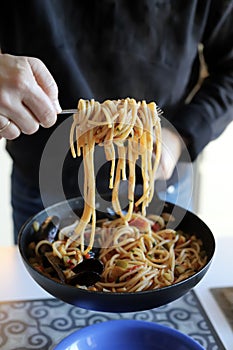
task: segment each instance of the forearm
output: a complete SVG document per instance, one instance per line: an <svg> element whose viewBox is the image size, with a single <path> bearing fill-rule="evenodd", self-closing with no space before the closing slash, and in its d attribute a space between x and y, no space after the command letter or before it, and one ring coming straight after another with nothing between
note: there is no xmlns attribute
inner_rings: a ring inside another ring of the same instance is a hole
<svg viewBox="0 0 233 350"><path fill-rule="evenodd" d="M220 135L233 118L233 25L233 7L232 2L224 2L225 6L218 3L211 10L210 18L203 37L203 42L204 48L203 55L208 68L208 75L201 85L199 89L192 99L190 103L181 105L174 116L172 122L179 132L187 138L189 151L192 159L195 159L205 146ZM214 0L212 4L216 4Z"/></svg>

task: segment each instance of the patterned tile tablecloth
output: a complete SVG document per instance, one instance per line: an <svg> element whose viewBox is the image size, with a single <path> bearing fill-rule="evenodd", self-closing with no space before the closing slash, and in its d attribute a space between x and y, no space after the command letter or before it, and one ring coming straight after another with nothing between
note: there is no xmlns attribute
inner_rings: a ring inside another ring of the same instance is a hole
<svg viewBox="0 0 233 350"><path fill-rule="evenodd" d="M79 329L98 322L102 322L115 319L133 319L142 320L159 323L179 330L184 333L192 337L202 345L207 350L225 350L194 292L192 291L181 298L169 304L156 309L141 312L116 314L91 311L72 306L56 299L36 300L9 302L4 302L0 303L0 350L52 350L56 344L69 334Z"/></svg>

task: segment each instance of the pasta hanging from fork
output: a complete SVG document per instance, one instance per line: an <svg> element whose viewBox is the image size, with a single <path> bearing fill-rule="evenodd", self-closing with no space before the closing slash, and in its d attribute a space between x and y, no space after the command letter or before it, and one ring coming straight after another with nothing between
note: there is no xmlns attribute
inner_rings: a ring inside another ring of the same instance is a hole
<svg viewBox="0 0 233 350"><path fill-rule="evenodd" d="M93 100L86 100L80 99L78 103L78 112L73 115L73 122L70 133L70 146L73 157L83 155L84 173L84 210L81 218L75 230L75 234L67 240L66 247L75 242L81 246L81 252L84 254L91 250L94 240L94 236L96 223L95 204L95 183L94 160L94 149L96 144L104 147L106 159L111 162L111 168L109 176L109 188L112 189L112 204L116 213L122 217L125 222L129 221L132 215L134 207L141 204L142 208L142 214L146 215L146 208L152 199L154 191L154 183L155 173L159 163L161 152L161 127L156 104L152 102L148 104L144 101L138 102L135 99L128 98L116 100L107 100L102 103ZM126 163L128 163L129 172L128 179L128 199L129 203L127 215L123 215L118 195L120 182L127 179L126 172ZM136 161L140 158L141 164L141 169L143 181L143 194L135 204L134 200L134 193L136 180L135 173ZM90 221L92 225L92 231L88 247L84 249L84 230ZM155 157L153 158L153 150L156 149Z"/></svg>

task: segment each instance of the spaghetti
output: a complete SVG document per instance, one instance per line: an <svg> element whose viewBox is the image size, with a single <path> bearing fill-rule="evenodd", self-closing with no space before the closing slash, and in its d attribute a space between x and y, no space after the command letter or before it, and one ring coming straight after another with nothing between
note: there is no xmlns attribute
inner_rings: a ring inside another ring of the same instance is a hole
<svg viewBox="0 0 233 350"><path fill-rule="evenodd" d="M94 236L96 223L95 206L95 183L94 160L94 148L97 143L104 147L106 158L111 164L109 187L112 191L112 204L115 211L126 222L130 219L135 205L142 204L142 214L146 215L146 208L152 199L154 191L154 183L155 173L158 166L161 152L161 133L160 122L155 103L137 102L133 99L127 98L127 99L111 101L107 100L102 103L92 100L80 100L78 104L78 113L74 115L74 120L71 128L70 137L70 144L73 157L79 156L83 153L84 173L84 210L80 221L75 230L75 234L69 238L66 244L66 248L74 241L81 246L81 251L84 255L91 250L94 240ZM129 205L127 214L125 216L122 212L118 195L120 182L122 180L126 180L126 158L129 167L128 186L128 195ZM141 166L143 181L143 193L141 198L134 204L135 176L135 170L136 162L139 157L141 158ZM92 222L92 231L88 247L84 250L84 231L90 221ZM153 158L154 142L156 145L156 154L153 162ZM114 145L118 152L118 161L116 166L116 154ZM77 146L75 151L74 142L75 135Z"/></svg>
<svg viewBox="0 0 233 350"><path fill-rule="evenodd" d="M166 222L162 216L152 215L145 217L138 213L134 213L127 226L120 218L114 221L105 221L101 227L113 229L112 235L108 230L104 230L104 234L101 238L101 246L106 245L100 251L99 259L104 263L105 268L101 276L101 281L95 284L93 290L117 292L135 292L159 288L173 284L185 279L192 275L203 267L206 262L206 255L203 251L202 242L195 235L189 236L182 232L171 229L166 227Z"/></svg>
<svg viewBox="0 0 233 350"><path fill-rule="evenodd" d="M65 243L69 236L73 234L77 223L62 228L58 234L58 240L52 244L41 239L36 245L33 241L29 248L32 250L30 261L35 268L52 278L61 282L94 291L113 292L136 292L162 288L179 282L198 272L206 263L207 257L201 240L194 235L190 235L178 230L167 228L167 224L174 219L170 214L164 213L160 216L151 214L146 216L134 212L129 222L125 222L121 217L114 220L103 219L97 221L95 233L95 254L92 250L84 257L74 242L65 250ZM105 267L97 282L87 285L79 279L74 283L77 273L76 268L84 262L92 261L95 256ZM44 252L40 253L41 248L44 249L46 257L52 256L55 263L55 274L53 269L45 263ZM88 226L84 233L90 234L92 228ZM58 241L64 244L57 246ZM51 252L47 253L49 248ZM51 250L53 245L53 253Z"/></svg>
<svg viewBox="0 0 233 350"><path fill-rule="evenodd" d="M83 155L84 171L84 209L81 219L69 226L59 229L56 238L51 242L43 238L37 242L32 242L29 248L32 252L30 261L34 267L53 278L60 278L61 282L97 291L124 292L136 292L159 288L173 284L185 279L201 269L205 265L207 258L202 246L202 242L194 235L190 236L182 232L167 228L167 222L173 219L171 215L164 213L160 216L156 215L146 215L146 209L153 197L155 173L159 163L161 152L161 133L160 122L155 103L137 102L133 99L128 98L124 100L105 101L101 104L93 100L89 101L80 100L78 104L78 113L75 114L70 134L70 146L73 157ZM114 220L103 219L96 221L95 200L95 186L94 149L96 144L104 148L107 160L111 162L111 168L109 178L109 186L112 190L112 206L119 218ZM103 264L104 268L98 281L92 284L78 283L76 279L80 264L94 256ZM126 180L126 162L129 170L128 181L128 196L129 204L126 214L122 211L118 194L121 180ZM143 193L136 203L134 202L135 178L136 161L140 158L143 183ZM43 252L45 252L50 266L44 265ZM96 243L99 248L96 254L93 249ZM156 151L154 157L154 144Z"/></svg>

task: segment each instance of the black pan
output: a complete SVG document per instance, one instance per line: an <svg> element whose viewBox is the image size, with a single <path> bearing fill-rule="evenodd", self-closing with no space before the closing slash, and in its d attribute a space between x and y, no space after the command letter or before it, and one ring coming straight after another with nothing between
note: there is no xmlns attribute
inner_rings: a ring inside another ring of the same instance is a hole
<svg viewBox="0 0 233 350"><path fill-rule="evenodd" d="M27 247L29 243L34 240L35 233L32 229L32 224L35 220L42 223L48 215L58 215L67 225L69 221L73 221L76 215L81 215L83 208L83 202L82 198L76 198L68 201L59 203L48 208L42 211L30 219L22 228L19 234L19 249L24 263L29 273L36 282L45 290L53 296L67 303L83 308L93 310L108 312L131 312L145 310L155 308L171 302L182 296L194 287L203 277L206 273L211 263L215 249L215 241L212 233L205 223L197 216L191 212L167 202L164 203L156 199L152 201L146 213L161 213L162 210L173 214L177 221L170 223L173 228L180 229L190 234L194 234L202 240L208 257L206 265L198 272L185 280L173 285L159 289L141 292L127 293L115 293L90 291L57 282L45 276L30 265L27 254ZM110 195L103 197L97 197L96 206L99 209L97 213L99 217L105 217L106 213L111 213Z"/></svg>

